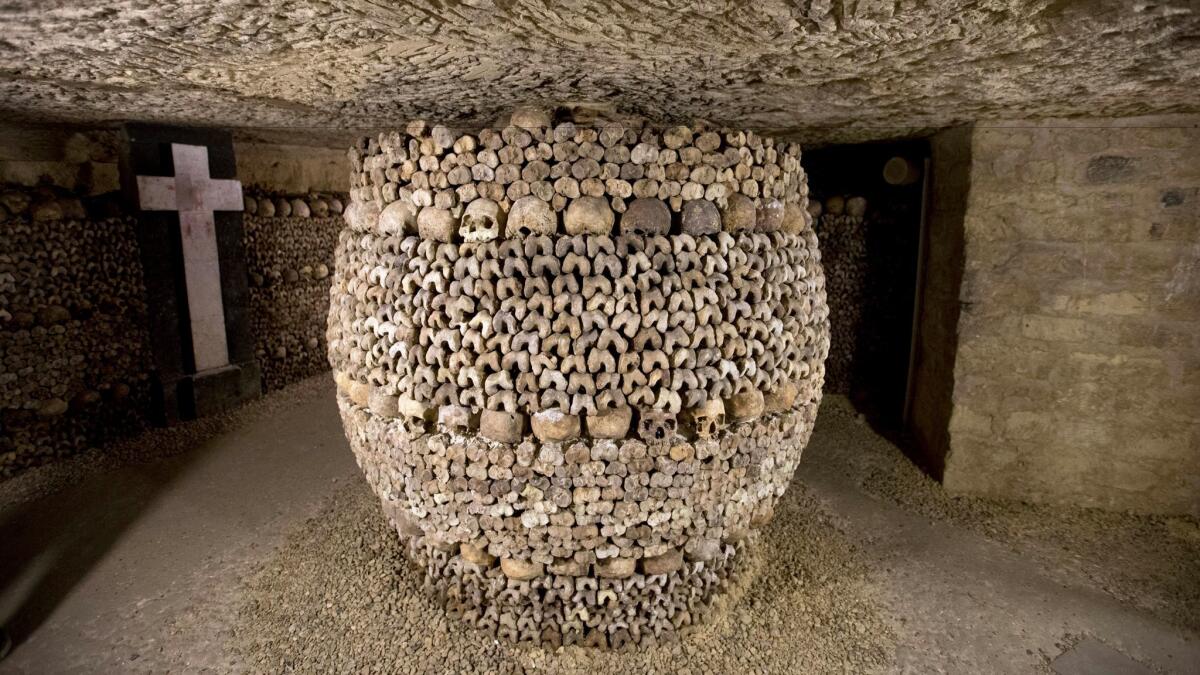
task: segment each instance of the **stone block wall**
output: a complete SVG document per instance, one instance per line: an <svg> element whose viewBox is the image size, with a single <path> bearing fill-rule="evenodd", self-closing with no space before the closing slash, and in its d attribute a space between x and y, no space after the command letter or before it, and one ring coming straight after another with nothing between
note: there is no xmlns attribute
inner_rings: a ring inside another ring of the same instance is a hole
<svg viewBox="0 0 1200 675"><path fill-rule="evenodd" d="M944 481L951 491L1154 512L1200 512L1200 183L1200 117L997 123L976 126L970 134L969 187L963 224L963 259L958 340Z"/></svg>
<svg viewBox="0 0 1200 675"><path fill-rule="evenodd" d="M962 127L943 131L930 138L930 201L921 245L923 261L917 294L918 312L908 425L914 440L911 451L916 462L935 476L942 477L950 447L948 428L953 405L954 367L958 346L957 328L960 309L959 295L963 265L963 224L970 185L971 157L971 128Z"/></svg>
<svg viewBox="0 0 1200 675"><path fill-rule="evenodd" d="M46 125L0 125L0 183L26 187L53 186L66 190L78 196L89 197L115 192L120 189L118 165L119 131L115 129L79 129L70 127Z"/></svg>
<svg viewBox="0 0 1200 675"><path fill-rule="evenodd" d="M285 195L306 194L310 192L331 193L345 193L349 188L349 173L346 169L346 150L349 140L331 147L287 144L235 139L235 151L238 178L247 186L255 186Z"/></svg>

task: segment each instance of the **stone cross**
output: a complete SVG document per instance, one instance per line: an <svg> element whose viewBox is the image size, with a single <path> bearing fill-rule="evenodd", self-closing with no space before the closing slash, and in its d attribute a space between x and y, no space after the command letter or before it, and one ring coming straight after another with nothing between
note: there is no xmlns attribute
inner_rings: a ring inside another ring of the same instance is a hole
<svg viewBox="0 0 1200 675"><path fill-rule="evenodd" d="M240 211L244 208L241 184L236 180L210 178L208 148L203 146L173 143L171 147L174 170L174 177L137 176L140 208L152 211L177 211L180 224L187 300L196 372L220 368L229 364L226 329L214 211Z"/></svg>

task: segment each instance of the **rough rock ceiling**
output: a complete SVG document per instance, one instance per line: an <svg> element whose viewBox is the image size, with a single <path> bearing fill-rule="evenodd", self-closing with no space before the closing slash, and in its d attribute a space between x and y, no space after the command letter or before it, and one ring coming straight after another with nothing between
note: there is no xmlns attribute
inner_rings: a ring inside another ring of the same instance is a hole
<svg viewBox="0 0 1200 675"><path fill-rule="evenodd" d="M1193 0L780 0L580 0L572 3L525 0L343 0L9 0L0 6L0 106L13 118L78 122L131 119L263 129L308 129L292 138L318 138L329 132L386 128L414 115L464 124L489 121L514 104L536 102L595 102L662 120L698 118L812 140L840 141L888 138L963 121L1001 117L1119 116L1200 110L1200 4Z"/></svg>

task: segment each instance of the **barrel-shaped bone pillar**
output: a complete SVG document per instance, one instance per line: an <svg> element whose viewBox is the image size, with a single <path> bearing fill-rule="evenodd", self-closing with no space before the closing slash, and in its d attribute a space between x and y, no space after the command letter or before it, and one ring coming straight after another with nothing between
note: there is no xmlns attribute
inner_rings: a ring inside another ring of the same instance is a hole
<svg viewBox="0 0 1200 675"><path fill-rule="evenodd" d="M817 413L829 340L823 273L815 235L804 219L785 215L807 212L807 190L797 148L744 132L676 126L661 133L617 124L537 126L538 116L521 115L521 125L461 134L422 123L352 147L352 205L337 248L327 338L342 417L350 444L386 515L449 612L506 640L610 646L667 638L696 621L738 568L793 477ZM359 216L398 213L399 219Z"/></svg>

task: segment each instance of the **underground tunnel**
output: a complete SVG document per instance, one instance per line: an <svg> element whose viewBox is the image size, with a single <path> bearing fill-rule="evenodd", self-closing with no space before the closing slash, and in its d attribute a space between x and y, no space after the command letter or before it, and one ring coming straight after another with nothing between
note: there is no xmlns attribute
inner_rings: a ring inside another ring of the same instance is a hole
<svg viewBox="0 0 1200 675"><path fill-rule="evenodd" d="M260 672L1192 672L1200 658L1199 218L1200 132L1196 9L1186 2L770 2L753 5L490 3L267 3L15 3L2 13L7 58L0 101L0 672Z"/></svg>

